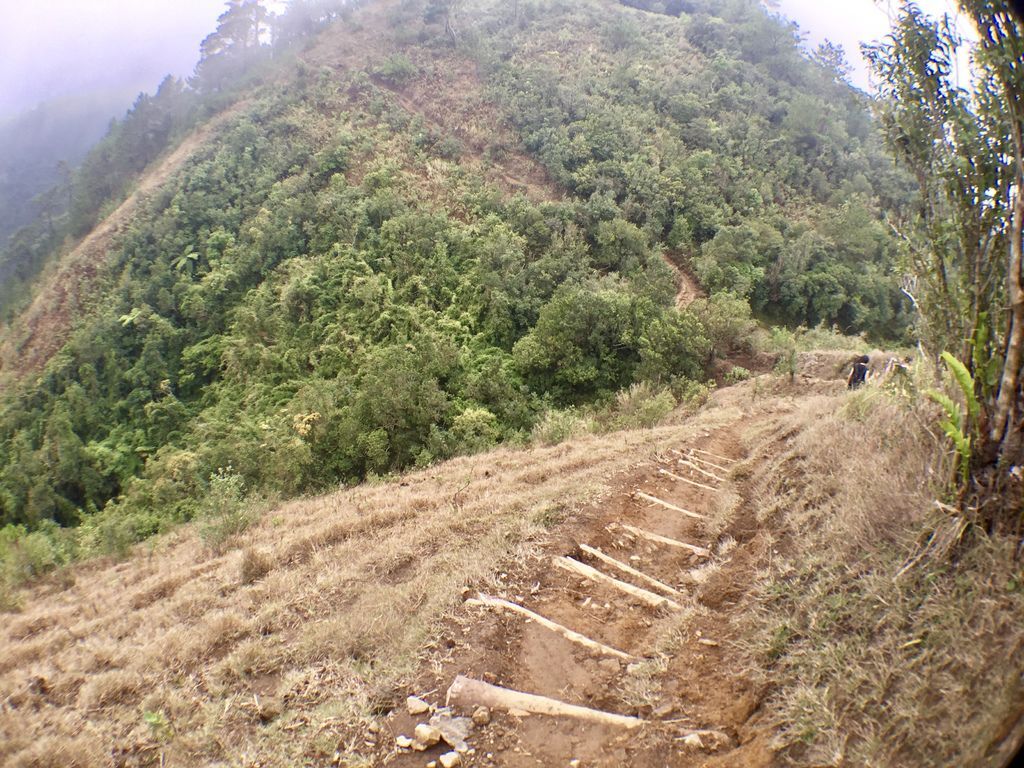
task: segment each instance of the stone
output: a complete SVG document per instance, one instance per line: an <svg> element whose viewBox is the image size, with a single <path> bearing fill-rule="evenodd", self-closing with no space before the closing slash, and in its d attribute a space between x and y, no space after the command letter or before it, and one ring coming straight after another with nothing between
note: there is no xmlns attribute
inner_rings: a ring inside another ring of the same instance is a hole
<svg viewBox="0 0 1024 768"><path fill-rule="evenodd" d="M683 742L685 746L696 749L704 749L704 745L700 735L696 733L691 733L684 738Z"/></svg>
<svg viewBox="0 0 1024 768"><path fill-rule="evenodd" d="M445 712L439 712L430 718L430 725L440 730L440 736L449 746L456 748L467 740L473 726L473 721L466 717L454 717Z"/></svg>
<svg viewBox="0 0 1024 768"><path fill-rule="evenodd" d="M414 716L425 713L430 710L430 705L422 699L418 697L410 695L407 699L407 709L410 715Z"/></svg>
<svg viewBox="0 0 1024 768"><path fill-rule="evenodd" d="M437 761L431 761L426 764L426 768L437 768Z"/></svg>
<svg viewBox="0 0 1024 768"><path fill-rule="evenodd" d="M459 753L453 751L442 754L439 758L439 762L442 768L456 768L462 765L462 759Z"/></svg>
<svg viewBox="0 0 1024 768"><path fill-rule="evenodd" d="M569 762L569 768L580 768L582 762L578 759L574 759Z"/></svg>
<svg viewBox="0 0 1024 768"><path fill-rule="evenodd" d="M659 719L662 719L667 717L673 713L675 709L675 705L670 702L665 702L652 711L652 717Z"/></svg>
<svg viewBox="0 0 1024 768"><path fill-rule="evenodd" d="M479 706L473 711L471 719L475 725L480 726L486 725L490 722L491 718L490 710L484 706Z"/></svg>
<svg viewBox="0 0 1024 768"><path fill-rule="evenodd" d="M616 659L612 658L603 658L598 662L598 666L605 671L613 674L617 674L620 672L621 668L620 662Z"/></svg>
<svg viewBox="0 0 1024 768"><path fill-rule="evenodd" d="M423 751L439 743L442 737L442 732L435 726L428 724L418 724L414 731L414 740L413 748L419 751Z"/></svg>
<svg viewBox="0 0 1024 768"><path fill-rule="evenodd" d="M396 737L396 745L400 748L407 749L412 747L413 743L413 739L404 735L400 735Z"/></svg>

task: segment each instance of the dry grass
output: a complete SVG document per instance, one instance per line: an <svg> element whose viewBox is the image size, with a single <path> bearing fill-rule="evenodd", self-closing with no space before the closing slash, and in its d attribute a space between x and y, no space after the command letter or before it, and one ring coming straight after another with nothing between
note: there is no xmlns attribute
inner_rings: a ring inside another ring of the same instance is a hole
<svg viewBox="0 0 1024 768"><path fill-rule="evenodd" d="M929 511L939 471L929 472L934 446L914 411L869 391L848 396L840 383L788 384L751 381L715 394L710 405L688 422L646 430L587 436L556 446L498 450L457 460L392 481L294 502L266 513L224 553L212 552L189 527L156 540L126 562L77 565L71 580L38 584L27 594L25 611L0 627L0 764L18 766L146 764L282 766L358 762L368 724L401 702L423 661L443 656L464 586L495 592L494 574L529 559L550 526L588 519L589 506L664 448L743 418L743 405L765 397L760 407L773 417L743 423L748 459L729 468L737 494L718 494L718 509L707 525L717 558L690 572L698 600L686 600L687 610L661 618L651 659L628 670L622 695L636 707L650 707L672 688L670 659L695 626L718 610L699 600L716 589L725 559L746 559L757 574L743 633L751 673L770 685L763 709L782 735L783 758L797 765L988 765L982 757L1007 711L1021 711L1023 583L1009 542L974 536L955 561L926 559L894 579L936 521Z"/></svg>
<svg viewBox="0 0 1024 768"><path fill-rule="evenodd" d="M697 427L686 425L589 437L558 446L518 451L507 449L461 459L393 481L291 503L270 512L237 539L237 549L215 554L188 527L157 540L123 563L88 563L73 567L74 584L62 592L43 582L26 594L24 613L6 618L0 634L0 764L108 766L112 755L132 756L126 764L145 765L163 755L173 765L251 764L287 766L327 760L354 735L364 736L367 723L405 698L401 688L432 648L443 644L448 617L460 601L463 587L484 585L498 566L521 558L552 523L571 518L606 492L617 473L630 471L667 441L678 440Z"/></svg>
<svg viewBox="0 0 1024 768"><path fill-rule="evenodd" d="M797 765L947 766L995 764L984 758L1008 713L1020 711L1022 700L1024 594L1012 543L972 532L955 557L924 558L914 567L899 573L931 531L950 522L931 513L941 472L933 468L936 446L913 408L871 391L850 396L806 399L797 414L781 419L753 450L764 458L750 474L742 500L727 502L721 514L735 523L746 508L776 536L753 602L747 628L752 664L772 687L768 710L780 730L784 761Z"/></svg>

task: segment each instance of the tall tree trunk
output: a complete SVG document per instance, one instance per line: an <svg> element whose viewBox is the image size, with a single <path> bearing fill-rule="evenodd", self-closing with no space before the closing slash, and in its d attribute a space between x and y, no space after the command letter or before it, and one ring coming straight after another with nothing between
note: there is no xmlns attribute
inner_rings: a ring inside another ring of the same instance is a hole
<svg viewBox="0 0 1024 768"><path fill-rule="evenodd" d="M1022 279L1022 254L1024 230L1024 179L1019 172L1010 235L1010 251L1008 269L1008 295L1010 303L1010 321L1007 336L1005 360L990 437L993 443L999 445L1001 453L1010 440L1018 419L1018 390L1020 382L1021 365L1024 358L1024 283Z"/></svg>

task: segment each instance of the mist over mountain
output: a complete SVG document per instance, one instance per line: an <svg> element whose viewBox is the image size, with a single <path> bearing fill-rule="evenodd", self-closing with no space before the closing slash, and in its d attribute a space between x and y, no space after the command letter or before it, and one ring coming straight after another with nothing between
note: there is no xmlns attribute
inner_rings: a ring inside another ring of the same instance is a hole
<svg viewBox="0 0 1024 768"><path fill-rule="evenodd" d="M0 250L15 232L40 217L51 223L68 205L69 193L51 188L63 181L107 131L112 120L122 118L141 93L153 93L166 76L185 78L191 75L199 58L200 41L214 29L225 4L209 0L190 0L137 3L124 0L99 0L87 3L53 0L3 9L5 23L0 26L0 50L4 50L4 65L0 70ZM0 286L10 282L14 273L0 267Z"/></svg>
<svg viewBox="0 0 1024 768"><path fill-rule="evenodd" d="M166 74L185 76L190 74L199 56L199 42L214 29L225 4L211 0L181 0L138 3L127 0L93 0L87 4L70 0L48 0L44 3L2 3L4 23L0 27L0 48L4 53L4 64L0 71L0 121L30 109L43 102L74 95L81 97L91 94L135 94L141 91L153 91ZM120 107L125 110L132 103L129 95Z"/></svg>

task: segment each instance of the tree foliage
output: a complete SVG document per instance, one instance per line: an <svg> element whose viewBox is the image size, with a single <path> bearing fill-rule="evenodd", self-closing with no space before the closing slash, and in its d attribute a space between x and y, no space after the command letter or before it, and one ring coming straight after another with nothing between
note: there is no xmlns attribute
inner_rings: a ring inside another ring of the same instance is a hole
<svg viewBox="0 0 1024 768"><path fill-rule="evenodd" d="M206 114L242 94L245 98L179 172L149 198L113 246L95 305L40 376L4 393L0 402L0 523L79 525L83 546L114 549L196 515L218 478L250 493L295 494L391 472L526 436L551 408L601 407L629 388L660 414L675 395L702 391L714 353L741 348L754 311L765 317L898 335L901 325L897 288L887 268L893 242L878 216L903 193L900 178L879 162L859 97L797 51L791 30L746 1L722 9L695 0L674 17L650 17L608 3L526 4L514 15L503 2L460 4L402 4L402 41L353 71L322 70L267 57L253 2L232 2L192 82L168 82L155 97L144 98L87 161L74 184L82 226L125 191L141 169ZM443 56L475 56L489 95L565 195L545 203L487 188L477 168L513 148L492 146L461 166L445 141L424 141L423 123L410 114L392 90L434 76L430 55L443 45ZM717 294L691 311L675 308L676 278L665 252L690 263ZM678 63L679 36L703 21L722 33L696 72ZM345 19L346 4L293 3L286 42L299 30ZM250 55L276 74L261 81L233 65ZM596 41L594 62L573 41L578 34ZM621 35L612 28L628 16L631 26Z"/></svg>
<svg viewBox="0 0 1024 768"><path fill-rule="evenodd" d="M916 290L921 339L933 353L952 349L970 374L979 411L970 428L973 433L972 474L961 490L1013 502L1011 466L1021 458L1021 370L1024 359L1024 286L1021 269L1022 229L1024 225L1024 110L1019 99L1024 90L1024 30L1008 4L999 0L965 0L959 5L976 25L981 43L975 52L976 78L967 89L955 80L955 58L963 43L946 20L932 21L913 4L906 6L889 39L868 51L881 84L880 114L890 149L916 176L920 192L918 206L904 225L910 292Z"/></svg>

